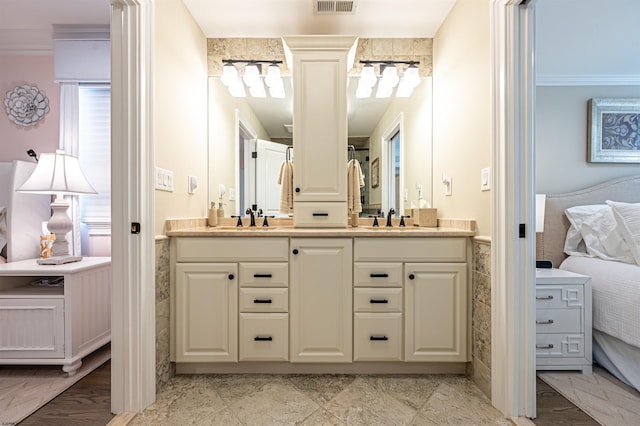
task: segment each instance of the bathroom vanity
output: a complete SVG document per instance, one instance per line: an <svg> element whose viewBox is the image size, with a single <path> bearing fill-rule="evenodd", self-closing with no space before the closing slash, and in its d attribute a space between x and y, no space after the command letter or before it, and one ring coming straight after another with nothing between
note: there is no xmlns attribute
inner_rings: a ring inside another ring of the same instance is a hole
<svg viewBox="0 0 640 426"><path fill-rule="evenodd" d="M382 372L412 372L418 364L421 371L461 372L470 358L469 268L471 231L448 228L374 228L368 226L338 229L280 227L274 228L237 228L232 227L179 229L170 231L172 260L171 337L172 361L177 362L177 372Z"/></svg>

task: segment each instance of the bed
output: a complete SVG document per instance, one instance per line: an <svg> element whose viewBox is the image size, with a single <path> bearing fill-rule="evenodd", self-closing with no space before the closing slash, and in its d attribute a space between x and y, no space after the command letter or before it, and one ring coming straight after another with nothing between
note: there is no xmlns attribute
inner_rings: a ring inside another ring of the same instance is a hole
<svg viewBox="0 0 640 426"><path fill-rule="evenodd" d="M26 259L39 257L39 241L42 230L42 223L50 218L50 196L21 193L15 191L28 178L35 167L35 162L28 162L16 160L11 162L0 162L0 263L11 262Z"/></svg>
<svg viewBox="0 0 640 426"><path fill-rule="evenodd" d="M631 176L605 182L576 192L546 196L544 232L538 235L537 246L537 259L552 260L552 266L592 277L593 319L593 359L621 380L640 391L640 176Z"/></svg>

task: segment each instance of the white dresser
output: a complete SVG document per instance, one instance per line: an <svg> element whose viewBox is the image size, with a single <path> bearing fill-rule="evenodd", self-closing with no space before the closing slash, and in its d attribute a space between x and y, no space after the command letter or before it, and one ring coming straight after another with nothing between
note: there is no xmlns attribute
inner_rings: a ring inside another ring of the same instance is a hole
<svg viewBox="0 0 640 426"><path fill-rule="evenodd" d="M581 370L586 374L590 374L592 370L592 307L591 278L589 277L558 269L537 269L536 274L536 364L537 370Z"/></svg>
<svg viewBox="0 0 640 426"><path fill-rule="evenodd" d="M62 265L38 265L34 259L8 263L0 265L0 364L44 364L63 365L62 369L70 375L75 374L82 363L82 358L110 341L111 285L111 260L107 257L92 257ZM54 279L62 277L64 282L62 286L44 286L31 284L42 279Z"/></svg>

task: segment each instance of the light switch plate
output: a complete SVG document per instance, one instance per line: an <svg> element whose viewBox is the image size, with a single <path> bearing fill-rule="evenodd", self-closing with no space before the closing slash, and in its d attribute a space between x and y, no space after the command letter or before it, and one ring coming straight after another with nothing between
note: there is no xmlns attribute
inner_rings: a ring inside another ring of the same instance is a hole
<svg viewBox="0 0 640 426"><path fill-rule="evenodd" d="M481 171L481 188L480 186L481 191L487 191L491 189L491 169L492 168L488 167L487 168L483 168Z"/></svg>
<svg viewBox="0 0 640 426"><path fill-rule="evenodd" d="M155 167L155 189L169 192L173 192L174 188L173 187L173 172L169 170L163 169L159 167Z"/></svg>
<svg viewBox="0 0 640 426"><path fill-rule="evenodd" d="M236 193L235 188L229 188L229 195L228 197L229 201L235 201L236 197Z"/></svg>

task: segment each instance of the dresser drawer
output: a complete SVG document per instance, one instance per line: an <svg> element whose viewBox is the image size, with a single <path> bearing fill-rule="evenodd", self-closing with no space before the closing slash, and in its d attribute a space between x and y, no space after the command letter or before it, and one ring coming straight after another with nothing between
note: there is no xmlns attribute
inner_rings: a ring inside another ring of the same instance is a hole
<svg viewBox="0 0 640 426"><path fill-rule="evenodd" d="M569 308L565 309L540 309L536 310L536 333L580 333L584 332L584 328L582 310L577 308Z"/></svg>
<svg viewBox="0 0 640 426"><path fill-rule="evenodd" d="M402 263L382 263L377 262L373 263L354 263L354 286L359 287L401 287L403 278L402 271Z"/></svg>
<svg viewBox="0 0 640 426"><path fill-rule="evenodd" d="M354 318L354 361L402 361L402 313L355 313Z"/></svg>
<svg viewBox="0 0 640 426"><path fill-rule="evenodd" d="M402 262L466 262L467 250L467 237L451 238L447 237L417 238L406 237L404 238L354 238L354 261L363 261Z"/></svg>
<svg viewBox="0 0 640 426"><path fill-rule="evenodd" d="M536 285L536 309L563 308L570 307L581 308L584 306L584 287L581 285Z"/></svg>
<svg viewBox="0 0 640 426"><path fill-rule="evenodd" d="M239 361L288 361L288 314L284 313L241 313L239 324Z"/></svg>
<svg viewBox="0 0 640 426"><path fill-rule="evenodd" d="M288 312L288 288L240 288L239 293L239 306L240 312Z"/></svg>
<svg viewBox="0 0 640 426"><path fill-rule="evenodd" d="M403 300L403 295L402 288L354 288L354 312L402 312Z"/></svg>
<svg viewBox="0 0 640 426"><path fill-rule="evenodd" d="M562 357L566 358L573 357L585 357L584 348L585 343L583 334L568 334L536 334L536 356L541 358L552 357Z"/></svg>
<svg viewBox="0 0 640 426"><path fill-rule="evenodd" d="M288 287L288 263L240 263L239 268L239 283L240 287Z"/></svg>

